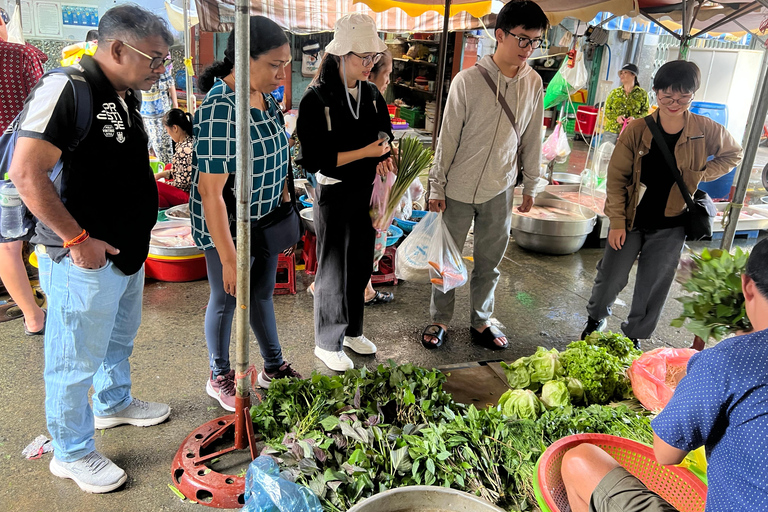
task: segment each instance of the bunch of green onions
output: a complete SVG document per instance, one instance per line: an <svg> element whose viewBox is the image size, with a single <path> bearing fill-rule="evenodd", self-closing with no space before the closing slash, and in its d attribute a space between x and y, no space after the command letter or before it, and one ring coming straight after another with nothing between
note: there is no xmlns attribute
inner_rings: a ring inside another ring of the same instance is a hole
<svg viewBox="0 0 768 512"><path fill-rule="evenodd" d="M381 230L387 228L393 219L395 211L400 201L415 179L428 171L432 164L434 157L434 153L432 149L425 148L418 138L411 136L405 136L393 145L392 157L396 170L396 178L389 192L383 214L374 218L374 227Z"/></svg>

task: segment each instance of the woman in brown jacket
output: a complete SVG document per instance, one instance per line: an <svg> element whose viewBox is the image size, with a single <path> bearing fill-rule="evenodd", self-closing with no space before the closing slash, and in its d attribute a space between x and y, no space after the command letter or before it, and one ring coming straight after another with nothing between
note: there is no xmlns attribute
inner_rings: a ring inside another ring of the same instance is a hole
<svg viewBox="0 0 768 512"><path fill-rule="evenodd" d="M672 173L643 118L630 124L620 137L609 164L605 213L610 219L610 230L604 256L597 266L597 274L587 309L589 317L581 339L604 328L615 299L627 283L632 264L638 259L636 283L629 315L621 330L639 346L639 340L649 338L657 325L673 279L685 239L686 204ZM723 126L708 118L691 113L688 109L700 82L700 71L694 63L679 60L666 63L658 70L653 83L659 109L653 116L690 192L694 193L700 181L711 181L727 173L740 162L742 154L740 146Z"/></svg>

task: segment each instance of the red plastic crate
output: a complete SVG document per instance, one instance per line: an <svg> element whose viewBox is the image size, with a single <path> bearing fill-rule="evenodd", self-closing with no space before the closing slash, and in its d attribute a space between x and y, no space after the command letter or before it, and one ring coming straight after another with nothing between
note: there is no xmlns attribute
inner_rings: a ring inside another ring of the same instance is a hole
<svg viewBox="0 0 768 512"><path fill-rule="evenodd" d="M198 255L180 258L174 258L149 255L145 263L145 276L159 281L170 282L185 282L199 280L207 277L207 271L205 258L202 253Z"/></svg>
<svg viewBox="0 0 768 512"><path fill-rule="evenodd" d="M576 120L575 131L583 135L592 136L594 132L599 110L598 108L586 106L579 106L576 113Z"/></svg>

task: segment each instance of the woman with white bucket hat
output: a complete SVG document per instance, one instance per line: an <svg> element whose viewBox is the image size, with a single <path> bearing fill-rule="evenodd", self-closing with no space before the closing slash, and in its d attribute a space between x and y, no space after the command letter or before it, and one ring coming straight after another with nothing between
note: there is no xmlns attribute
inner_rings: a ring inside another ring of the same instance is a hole
<svg viewBox="0 0 768 512"><path fill-rule="evenodd" d="M302 143L301 154L298 160L306 171L316 173L317 182L314 221L317 238L318 268L315 284L315 355L332 370L344 371L355 366L343 350L344 345L359 354L372 355L377 347L363 335L364 292L371 273L375 234L369 211L374 178L377 172L384 173L391 169L389 142L393 139L387 104L376 86L367 81L372 68L387 48L379 37L373 18L359 13L344 16L336 22L333 41L325 48L326 55L314 81L301 100L297 125L298 136Z"/></svg>

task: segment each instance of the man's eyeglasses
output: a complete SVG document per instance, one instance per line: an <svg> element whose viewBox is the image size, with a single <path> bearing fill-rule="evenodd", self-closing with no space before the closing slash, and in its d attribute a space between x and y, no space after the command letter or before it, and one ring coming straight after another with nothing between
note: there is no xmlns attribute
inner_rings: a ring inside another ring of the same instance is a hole
<svg viewBox="0 0 768 512"><path fill-rule="evenodd" d="M680 106L685 106L689 104L693 101L694 95L687 96L681 97L676 99L670 96L663 97L659 96L657 97L658 103L665 106L669 106L675 103Z"/></svg>
<svg viewBox="0 0 768 512"><path fill-rule="evenodd" d="M506 34L517 39L518 41L518 46L521 48L525 48L529 46L533 49L537 49L541 47L544 43L544 39L533 39L523 36L519 36L505 30L503 30Z"/></svg>
<svg viewBox="0 0 768 512"><path fill-rule="evenodd" d="M349 52L353 55L361 59L363 66L366 67L379 62L382 56L381 52L372 55L364 56L358 54L354 52Z"/></svg>
<svg viewBox="0 0 768 512"><path fill-rule="evenodd" d="M108 39L107 42L115 41L119 41L125 46L139 54L151 60L149 64L150 69L154 70L160 67L167 67L172 61L172 59L165 57L153 57L141 51L124 41L120 41L115 39Z"/></svg>

